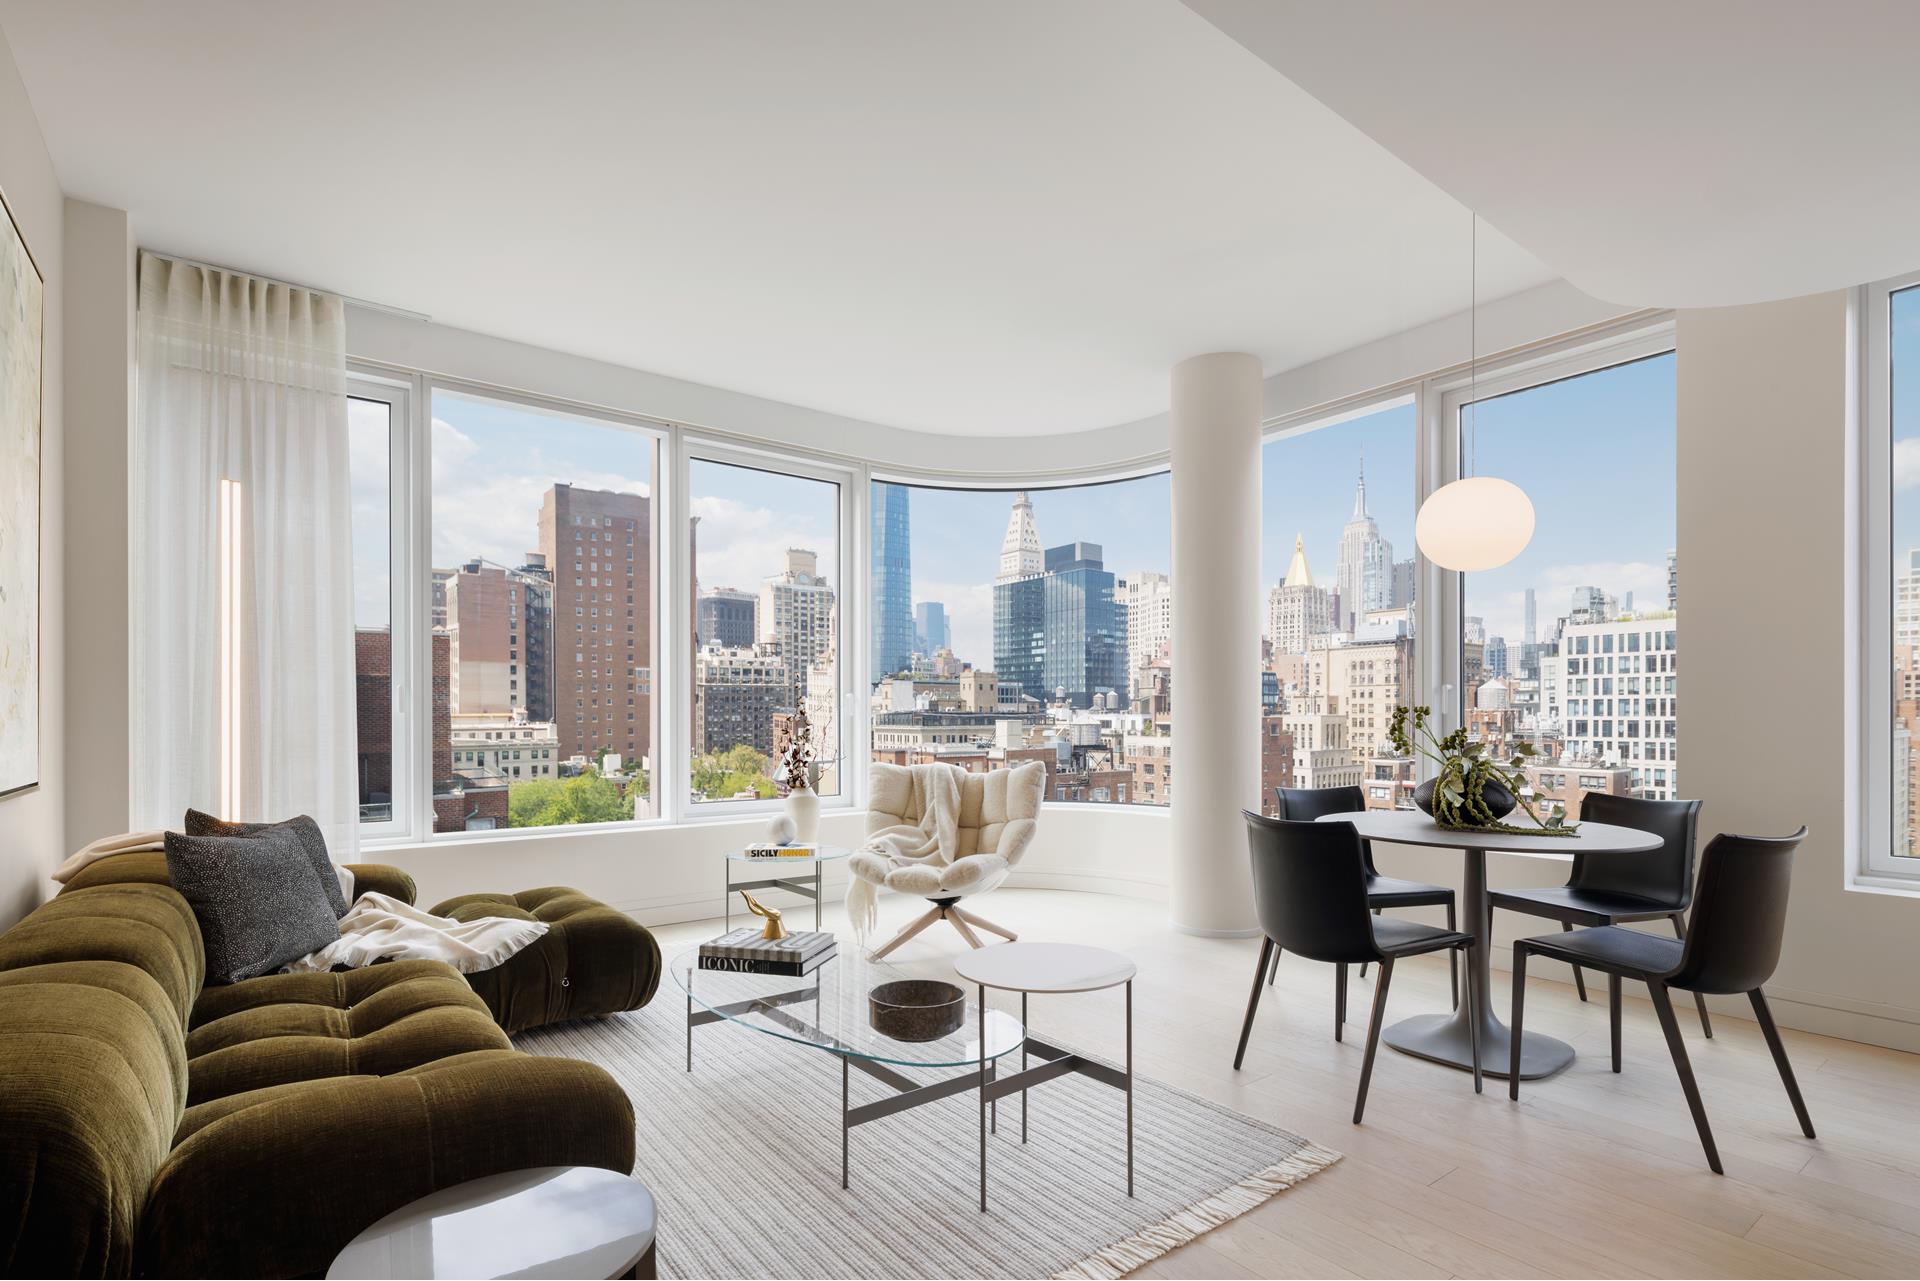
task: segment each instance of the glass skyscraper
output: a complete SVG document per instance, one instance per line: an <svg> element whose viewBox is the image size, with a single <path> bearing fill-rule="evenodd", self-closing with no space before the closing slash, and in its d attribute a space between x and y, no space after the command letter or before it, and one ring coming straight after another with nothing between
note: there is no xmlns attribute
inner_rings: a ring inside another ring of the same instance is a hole
<svg viewBox="0 0 1920 1281"><path fill-rule="evenodd" d="M905 671L910 667L915 635L912 601L909 493L905 486L875 481L872 486L870 558L871 580L871 646L872 670L877 677Z"/></svg>

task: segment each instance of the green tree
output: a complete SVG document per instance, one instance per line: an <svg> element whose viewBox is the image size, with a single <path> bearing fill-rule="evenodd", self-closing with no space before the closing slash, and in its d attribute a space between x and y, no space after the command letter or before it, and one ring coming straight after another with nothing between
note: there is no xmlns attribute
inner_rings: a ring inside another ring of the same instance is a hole
<svg viewBox="0 0 1920 1281"><path fill-rule="evenodd" d="M710 753L695 758L692 769L692 789L708 799L725 799L746 791L763 798L774 796L775 792L773 781L768 775L769 758L758 752L749 744L739 744L718 753Z"/></svg>
<svg viewBox="0 0 1920 1281"><path fill-rule="evenodd" d="M618 783L591 773L565 779L538 779L512 783L509 792L509 826L517 828L611 822L633 819L635 811L635 791L631 787L623 797Z"/></svg>

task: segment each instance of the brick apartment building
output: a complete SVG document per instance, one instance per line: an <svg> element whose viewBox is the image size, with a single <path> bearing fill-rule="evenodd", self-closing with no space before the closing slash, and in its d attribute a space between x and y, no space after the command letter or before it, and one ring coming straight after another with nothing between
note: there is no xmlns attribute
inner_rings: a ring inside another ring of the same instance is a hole
<svg viewBox="0 0 1920 1281"><path fill-rule="evenodd" d="M540 552L552 577L552 662L555 724L561 758L594 755L603 748L631 761L646 760L650 751L651 526L648 496L555 484L544 495L539 521Z"/></svg>

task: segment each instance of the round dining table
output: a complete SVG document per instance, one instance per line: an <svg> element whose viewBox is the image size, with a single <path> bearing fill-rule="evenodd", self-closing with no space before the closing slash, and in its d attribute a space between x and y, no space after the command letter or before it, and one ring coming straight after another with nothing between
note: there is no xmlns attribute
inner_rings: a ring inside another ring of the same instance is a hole
<svg viewBox="0 0 1920 1281"><path fill-rule="evenodd" d="M1381 1033L1386 1044L1404 1053L1466 1070L1472 1067L1469 1017L1478 1020L1482 1070L1487 1075L1507 1077L1511 1051L1509 1029L1495 1014L1491 998L1489 949L1490 913L1486 882L1486 853L1606 855L1628 857L1660 848L1661 838L1636 829L1593 822L1581 822L1573 835L1555 835L1542 830L1515 833L1448 830L1418 810L1368 810L1322 816L1318 822L1350 822L1364 840L1404 845L1456 849L1465 854L1460 929L1476 938L1468 959L1469 1000L1450 1013L1418 1015L1393 1024ZM1523 1034L1520 1077L1527 1080L1548 1076L1570 1065L1575 1055L1572 1045L1529 1030ZM1524 819L1517 826L1533 826Z"/></svg>

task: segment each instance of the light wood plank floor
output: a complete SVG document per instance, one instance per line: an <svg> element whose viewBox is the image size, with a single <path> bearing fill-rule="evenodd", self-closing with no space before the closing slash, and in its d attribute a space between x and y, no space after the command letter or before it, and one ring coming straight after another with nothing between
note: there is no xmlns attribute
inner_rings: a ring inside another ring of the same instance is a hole
<svg viewBox="0 0 1920 1281"><path fill-rule="evenodd" d="M1381 1049L1363 1126L1350 1120L1373 983L1352 984L1345 1043L1333 1041L1333 969L1289 957L1263 999L1243 1070L1230 1067L1258 943L1196 938L1169 928L1164 906L1100 894L1000 889L976 910L1030 938L1108 944L1136 959L1136 1070L1292 1130L1346 1154L1342 1163L1160 1260L1138 1275L1160 1277L1672 1276L1677 1277L1920 1276L1920 1057L1786 1029L1786 1042L1820 1139L1802 1137L1755 1023L1716 1015L1714 1040L1704 1040L1687 1002L1677 1011L1728 1174L1708 1172L1650 1003L1628 993L1623 1074L1609 1072L1604 979L1584 1006L1567 983L1530 982L1527 1026L1571 1042L1580 1058L1558 1077L1523 1084L1517 1106L1494 1077L1476 1098L1468 1075ZM1035 1032L1114 1057L1122 1051L1120 996L1034 998ZM1445 964L1419 957L1396 966L1387 1019L1447 1008ZM894 954L903 967L940 976L965 944L940 924ZM712 920L656 930L669 951L719 932ZM920 910L891 896L882 900L882 936ZM1504 1020L1511 1006L1507 974L1494 972L1494 1001ZM811 908L792 906L788 923L810 928ZM830 905L827 926L840 929L845 917Z"/></svg>

